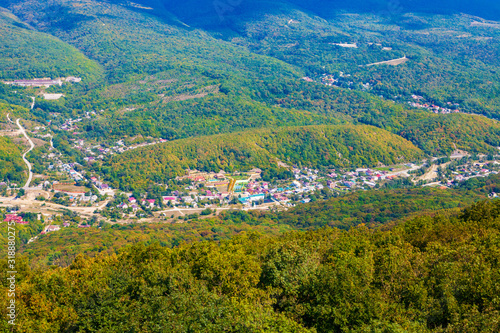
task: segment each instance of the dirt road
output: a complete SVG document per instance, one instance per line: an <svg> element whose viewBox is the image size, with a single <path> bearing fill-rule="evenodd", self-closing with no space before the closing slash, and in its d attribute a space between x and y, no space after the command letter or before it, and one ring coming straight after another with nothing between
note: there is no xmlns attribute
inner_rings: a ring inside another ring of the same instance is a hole
<svg viewBox="0 0 500 333"><path fill-rule="evenodd" d="M73 211L80 214L88 216L92 216L96 210L100 210L104 208L109 201L107 200L103 202L98 206L88 207L69 207L45 201L38 201L33 198L33 195L28 194L27 197L29 198L16 199L13 197L0 197L0 207L11 207L18 206L24 210L31 210L39 212L50 215L62 210L68 210ZM45 192L43 191L35 191L38 192Z"/></svg>
<svg viewBox="0 0 500 333"><path fill-rule="evenodd" d="M363 66L366 67L378 65L386 64L396 66L400 64L404 63L409 60L405 55L404 57L387 61L378 62L365 65Z"/></svg>
<svg viewBox="0 0 500 333"><path fill-rule="evenodd" d="M33 178L32 167L30 163L26 158L26 156L35 146L35 145L31 139L30 139L26 133L25 129L21 126L19 117L16 122L19 129L24 136L29 142L30 146L29 150L25 152L22 156L23 161L24 161L28 168L29 174L28 180L27 181L23 188L28 188Z"/></svg>

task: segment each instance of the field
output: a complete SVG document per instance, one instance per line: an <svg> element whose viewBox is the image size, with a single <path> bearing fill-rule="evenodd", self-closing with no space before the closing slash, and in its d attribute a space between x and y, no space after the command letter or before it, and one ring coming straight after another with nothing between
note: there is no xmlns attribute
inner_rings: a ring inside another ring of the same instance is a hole
<svg viewBox="0 0 500 333"><path fill-rule="evenodd" d="M67 184L54 184L53 187L54 190L68 193L77 194L85 193L89 191L87 188L80 186L73 185Z"/></svg>

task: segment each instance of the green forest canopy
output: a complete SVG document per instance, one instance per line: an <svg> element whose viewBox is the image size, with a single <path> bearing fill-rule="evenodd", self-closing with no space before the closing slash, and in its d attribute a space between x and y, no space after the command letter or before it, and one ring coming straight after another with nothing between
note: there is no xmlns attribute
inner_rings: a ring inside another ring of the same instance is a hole
<svg viewBox="0 0 500 333"><path fill-rule="evenodd" d="M266 129L188 139L184 139L132 150L114 158L108 163L104 163L100 171L107 175L107 179L122 187L144 188L153 182L165 182L171 178L184 175L186 169L197 169L203 171L247 171L254 167L263 168L276 168L279 161L292 165L301 165L313 167L325 167L376 166L379 162L387 165L417 159L423 157L422 151L409 142L395 135L376 127L363 125L339 125L332 126L283 127L272 130Z"/></svg>
<svg viewBox="0 0 500 333"><path fill-rule="evenodd" d="M204 242L182 245L173 249L153 245L146 247L142 244L123 249L118 255L100 255L94 258L78 257L69 267L31 270L23 259L18 260L17 291L17 330L40 332L78 330L116 332L133 331L150 332L228 331L305 332L356 332L379 331L436 332L494 332L500 329L498 321L500 307L498 303L500 271L498 258L500 254L500 200L479 202L454 216L418 217L387 231L373 231L361 226L345 232L329 228L306 232L294 232L272 237L249 232L222 243ZM2 287L7 288L5 259L0 259ZM5 291L0 298L5 316L7 297ZM7 331L7 321L0 324Z"/></svg>

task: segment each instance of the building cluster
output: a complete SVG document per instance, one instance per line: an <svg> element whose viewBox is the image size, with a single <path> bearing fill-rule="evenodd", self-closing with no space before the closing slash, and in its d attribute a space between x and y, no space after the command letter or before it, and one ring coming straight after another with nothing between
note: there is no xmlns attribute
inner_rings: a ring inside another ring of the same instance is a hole
<svg viewBox="0 0 500 333"><path fill-rule="evenodd" d="M4 220L4 222L14 222L18 224L29 224L29 222L27 221L23 221L23 217L16 214L6 214L6 216Z"/></svg>
<svg viewBox="0 0 500 333"><path fill-rule="evenodd" d="M460 113L460 110L456 108L460 105L456 103L447 102L447 107L441 107L434 104L425 102L423 97L421 96L416 95L412 95L412 99L415 101L409 101L408 104L412 107L417 108L421 108L426 109L432 112L437 114L441 114Z"/></svg>
<svg viewBox="0 0 500 333"><path fill-rule="evenodd" d="M191 180L191 185L184 187L185 192L173 191L170 195L162 197L163 203L170 206L183 207L204 207L215 202L222 205L233 203L238 203L249 206L266 203L279 203L290 206L291 199L300 196L302 202L309 202L309 195L326 187L336 191L347 191L361 188L366 189L375 186L377 182L398 177L387 172L368 169L357 169L353 171L339 171L331 170L327 173L307 168L293 168L295 179L270 183L260 179L261 169L256 169L243 173L228 174L222 171L209 173L190 171L183 177L178 177L179 180ZM145 201L139 205L136 198L130 197L128 202L121 203L117 208L138 210L142 206L149 206ZM150 202L149 207L154 208L156 203Z"/></svg>
<svg viewBox="0 0 500 333"><path fill-rule="evenodd" d="M218 199L222 202L227 202L232 198L238 198L239 203L246 205L253 205L257 203L264 203L279 202L283 204L288 204L292 197L301 196L303 202L309 202L308 195L327 187L332 190L339 191L347 191L360 188L364 189L376 186L377 182L398 177L387 172L370 169L357 169L353 171L340 171L330 170L326 173L314 169L304 168L293 168L294 179L280 182L273 185L260 179L260 169L254 169L247 173L228 175L224 173L203 173L193 172L181 179L191 179L195 184L185 188L192 191L193 197L180 197L175 194L163 198L173 204L192 203L196 204L200 201ZM198 187L196 183L204 184L200 194L195 191ZM204 190L208 187L212 190Z"/></svg>
<svg viewBox="0 0 500 333"><path fill-rule="evenodd" d="M487 177L493 174L498 174L500 166L500 163L496 161L492 161L488 162L471 162L460 166L451 172L451 174L447 179L446 184L442 184L449 186L457 185L462 182L468 180L472 178L481 177Z"/></svg>
<svg viewBox="0 0 500 333"><path fill-rule="evenodd" d="M46 226L42 232L40 233L43 234L44 234L61 230L61 226L59 225L49 224L51 225ZM87 224L81 224L77 226L79 227L77 228L87 228L91 226ZM70 225L70 223L64 222L62 225L63 228L69 227Z"/></svg>
<svg viewBox="0 0 500 333"><path fill-rule="evenodd" d="M51 86L56 85L61 86L65 82L77 83L81 81L81 78L75 77L70 76L70 77L52 79L50 78L41 78L29 79L19 80L7 81L3 81L4 84L17 86L28 87L45 87L47 88Z"/></svg>
<svg viewBox="0 0 500 333"><path fill-rule="evenodd" d="M343 84L344 82L347 86L351 86L355 83L351 81L349 81L352 74L347 74L341 71L342 72L339 72L338 76L331 75L326 73L321 75L319 79L322 84L329 86L340 86L342 82Z"/></svg>
<svg viewBox="0 0 500 333"><path fill-rule="evenodd" d="M146 208L153 209L158 206L155 199L137 199L132 196L130 196L126 202L124 202L120 203L117 207L125 210L129 208L134 212L142 208Z"/></svg>
<svg viewBox="0 0 500 333"><path fill-rule="evenodd" d="M166 142L168 141L165 139L160 138L153 141L129 146L126 145L122 139L110 145L102 144L93 145L89 143L82 139L72 139L73 144L72 148L79 150L85 154L84 160L88 162L93 162L97 160L102 160L109 156L116 154L120 154L130 150Z"/></svg>
<svg viewBox="0 0 500 333"><path fill-rule="evenodd" d="M84 179L85 178L83 174L82 173L75 170L75 166L79 163L64 163L58 159L56 159L56 154L52 153L47 157L55 159L54 164L50 164L48 167L49 170L58 170L63 173L68 175L70 179L74 180L75 181L80 181Z"/></svg>

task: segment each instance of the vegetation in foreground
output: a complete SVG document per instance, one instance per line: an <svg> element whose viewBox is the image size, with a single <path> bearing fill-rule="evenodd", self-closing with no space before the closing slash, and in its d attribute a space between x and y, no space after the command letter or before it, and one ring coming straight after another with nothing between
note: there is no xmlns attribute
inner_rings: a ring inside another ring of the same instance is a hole
<svg viewBox="0 0 500 333"><path fill-rule="evenodd" d="M93 258L78 256L69 267L31 270L25 261L19 259L16 331L22 332L58 332L69 331L114 332L134 331L147 332L237 331L300 332L495 332L499 330L500 305L498 301L500 272L500 200L480 202L454 215L423 216L412 219L388 231L371 230L361 226L345 232L329 228L306 232L293 232L274 237L253 233L246 233L227 241L184 244L172 249L153 244L147 247L141 244L125 248L116 255L100 255ZM1 297L2 308L5 316L7 298L5 291ZM6 261L2 260L1 275L6 274ZM7 287L6 276L2 276L3 288ZM3 329L8 330L7 323L2 321Z"/></svg>

